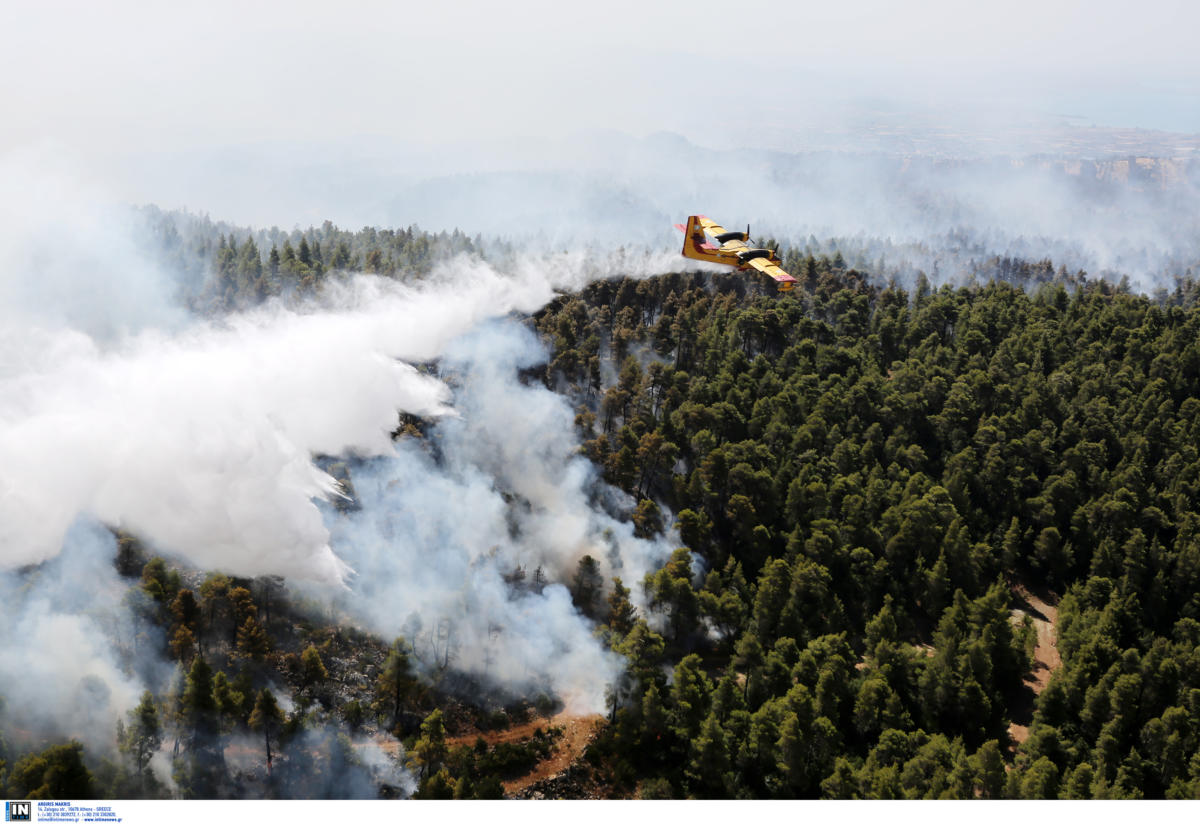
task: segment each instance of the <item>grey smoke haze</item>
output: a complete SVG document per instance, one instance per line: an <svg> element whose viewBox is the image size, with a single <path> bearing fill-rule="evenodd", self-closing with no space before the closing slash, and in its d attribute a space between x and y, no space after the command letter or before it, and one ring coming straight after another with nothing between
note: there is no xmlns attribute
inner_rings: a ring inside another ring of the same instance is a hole
<svg viewBox="0 0 1200 824"><path fill-rule="evenodd" d="M350 737L335 725L320 724L303 728L288 744L289 759L281 770L277 768L274 777L276 793L290 799L348 799L371 800L380 798L380 787L386 784L398 797L409 798L417 789L417 778L403 766L404 750L400 747L395 755L387 754L373 738L362 736ZM261 736L252 734L233 734L226 739L224 760L229 772L238 774L238 781L247 797L267 796L270 791L264 757L264 743Z"/></svg>
<svg viewBox="0 0 1200 824"><path fill-rule="evenodd" d="M174 302L174 282L152 263L130 229L126 213L113 208L111 194L84 169L60 152L26 147L0 154L0 267L0 326L9 330L33 324L53 328L73 328L104 341L154 326L172 326L184 320L184 313ZM0 357L0 371L5 370L13 361Z"/></svg>
<svg viewBox="0 0 1200 824"><path fill-rule="evenodd" d="M312 454L389 454L398 410L434 416L448 413L446 388L402 361L423 362L439 356L448 342L483 318L539 308L554 294L554 285L580 286L597 273L578 255L521 262L515 273L505 276L480 261L458 260L446 264L419 288L363 276L326 290L322 304L287 307L279 303L215 323L197 322L173 332L154 328L106 346L77 329L11 324L0 339L0 459L7 471L0 479L0 541L6 566L33 563L55 555L71 522L82 512L138 533L163 550L179 554L198 567L245 575L273 573L337 582L346 571L330 548L313 498L334 494L333 481L310 464Z"/></svg>
<svg viewBox="0 0 1200 824"><path fill-rule="evenodd" d="M653 248L679 248L678 235L669 227L690 213L705 213L735 228L750 222L757 238L772 238L802 248L815 239L842 238L868 250L889 248L891 263L930 269L930 261L945 252L942 278L954 277L992 255L1047 258L1074 271L1127 273L1143 289L1165 284L1200 263L1200 160L1157 160L1138 163L1128 157L1088 161L1057 158L974 157L967 159L828 152L796 154L745 150L719 151L700 148L677 136L659 135L641 141L608 135L606 153L592 150L598 143L558 146L577 162L544 156L541 168L531 163L525 170L446 176L409 185L382 207L402 223L418 220L430 229L469 225L482 232L536 240L551 246L590 243L600 256L623 244L644 244Z"/></svg>
<svg viewBox="0 0 1200 824"><path fill-rule="evenodd" d="M362 0L331 10L314 2L291 3L285 16L272 7L221 1L197 10L121 1L93 9L58 3L8 4L0 15L0 69L17 81L0 87L0 107L9 115L0 150L54 152L89 170L124 200L191 209L245 224L404 224L523 234L543 227L553 242L595 219L610 244L633 234L662 242L656 227L695 211L772 224L776 234L865 234L899 241L934 236L946 221L1009 238L1036 234L1083 244L1122 228L1117 221L1074 214L1084 201L1022 176L1012 196L976 203L995 181L985 172L972 183L934 176L897 188L877 184L873 161L811 159L815 181L795 180L773 160L740 158L725 151L828 151L949 157L1041 154L1196 157L1196 142L1144 131L1095 136L1094 126L1200 133L1200 55L1192 42L1200 10L1183 0L1042 3L1024 0L986 8L939 0L915 4L862 0L822 5L764 2L608 3L603 11L537 0L498 4L464 2L419 6ZM923 212L920 192L947 187L955 201L932 216ZM668 131L714 153L639 141ZM1152 216L1155 231L1175 236L1161 209Z"/></svg>
<svg viewBox="0 0 1200 824"><path fill-rule="evenodd" d="M313 2L291 3L285 16L273 8L221 1L198 10L123 1L88 10L56 3L8 4L0 15L0 69L18 81L0 87L0 108L11 116L0 139L0 156L49 155L93 176L123 201L184 208L248 225L407 225L495 233L556 248L633 243L674 250L669 224L697 211L798 244L810 237L860 238L863 246L927 247L904 253L901 268L925 268L965 233L971 253L942 257L945 278L971 267L973 256L1017 254L1095 271L1124 269L1146 288L1184 272L1197 260L1197 138L1163 132L1200 133L1200 54L1192 42L1200 9L1182 0L1043 3L1023 0L992 9L936 0L915 5L863 0L820 6L766 2L608 3L602 12L541 0L420 6L360 0L331 11ZM1172 160L1169 184L1096 185L1095 174L1030 169L1031 154L1104 161L1144 155ZM933 166L906 161L915 157L974 161Z"/></svg>
<svg viewBox="0 0 1200 824"><path fill-rule="evenodd" d="M5 733L12 743L26 744L52 733L77 738L90 748L105 751L112 749L116 721L136 705L146 685L137 673L164 684L172 666L158 659L159 638L137 637L138 629L123 599L127 585L118 578L111 561L116 549L112 535L93 521L82 520L74 524L63 541L61 554L23 578L0 572L0 597L5 605L5 617L0 622L0 693L5 699Z"/></svg>
<svg viewBox="0 0 1200 824"><path fill-rule="evenodd" d="M530 332L514 324L488 325L489 319L537 309L557 294L611 273L579 253L520 257L504 272L480 260L453 258L415 286L369 275L330 281L317 299L272 304L216 320L186 319L176 310L152 317L114 292L112 301L60 303L58 293L28 292L28 302L10 301L0 349L0 585L19 608L0 622L6 653L0 688L14 710L41 704L28 718L102 746L146 685L126 672L114 649L132 633L120 624L113 540L98 524L132 531L152 549L201 570L248 576L271 574L323 584L322 597L338 601L344 591L370 628L389 637L406 630L414 615L431 627L453 618L455 666L517 690L555 691L578 708L601 709L604 683L620 665L595 639L561 583L512 599L500 578L517 564L544 567L550 582L566 580L579 556L590 551L611 569L636 581L669 551L665 545L633 539L630 528L592 504L593 470L578 454L572 411L547 390L520 385L516 371L545 357ZM22 236L7 235L5 283L34 282L48 269L67 286L111 271L122 284L119 255L135 247L115 212L103 214L119 231L89 257L55 258L44 237L76 237L75 222L95 226L94 204L85 197ZM335 481L314 465L314 455L346 456L374 468L353 478L367 506L352 520L324 517L317 502L339 496ZM409 442L392 447L398 411L445 420L436 430L445 462L435 462ZM675 263L666 255L624 257L621 272L651 274ZM169 292L172 279L134 255L138 278ZM441 358L454 376L453 388L409 365ZM37 649L64 650L49 659Z"/></svg>
<svg viewBox="0 0 1200 824"><path fill-rule="evenodd" d="M1190 159L1200 138L1095 153L1068 147L1048 155L970 153L962 156L918 147L854 152L839 150L793 152L706 148L677 135L662 133L639 139L610 132L492 144L461 142L411 155L404 144L367 140L337 164L306 158L303 148L288 146L207 153L206 166L240 168L237 198L231 198L215 177L209 188L214 201L228 204L223 217L288 224L297 209L318 224L327 218L346 226L416 224L428 230L459 230L510 239L522 247L549 250L589 248L592 257L605 258L623 246L678 252L679 240L671 225L700 212L737 228L750 222L756 236L803 248L837 239L843 249L863 249L873 265L881 254L900 271L939 268L939 280L958 279L992 255L1042 259L1096 276L1128 275L1142 289L1167 285L1200 262L1200 159ZM336 186L325 185L331 174L339 178ZM165 166L154 177L170 177ZM897 273L879 270L881 279Z"/></svg>
<svg viewBox="0 0 1200 824"><path fill-rule="evenodd" d="M395 456L355 470L352 478L362 510L346 515L330 514L333 546L356 571L342 605L385 636L406 635L422 664L432 671L450 660L460 669L524 691L557 694L575 711L603 712L604 691L621 669L621 660L594 640L591 623L574 610L567 587L579 558L588 553L600 561L603 572L636 583L667 559L673 544L635 538L630 522L621 522L592 502L597 494L625 496L603 486L591 464L580 455L569 403L538 384L527 386L517 381L517 370L545 362L547 353L531 332L515 322L488 322L457 339L446 352L442 366L453 376L455 417L443 419L430 433L431 446L416 438L402 438ZM521 567L528 590L517 594L503 581ZM549 583L543 589L533 586L539 568Z"/></svg>

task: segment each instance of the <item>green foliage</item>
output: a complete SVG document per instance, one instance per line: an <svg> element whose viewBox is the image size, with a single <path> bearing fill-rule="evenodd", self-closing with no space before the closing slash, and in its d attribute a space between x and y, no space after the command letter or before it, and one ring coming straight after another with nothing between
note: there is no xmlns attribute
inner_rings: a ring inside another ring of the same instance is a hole
<svg viewBox="0 0 1200 824"><path fill-rule="evenodd" d="M643 800L670 800L674 798L673 791L670 782L665 779L659 778L651 778L645 780L641 786L639 797Z"/></svg>
<svg viewBox="0 0 1200 824"><path fill-rule="evenodd" d="M244 721L248 715L245 694L233 687L225 673L221 671L216 673L213 679L212 695L215 708L221 719L221 726L224 731L233 727L236 723Z"/></svg>
<svg viewBox="0 0 1200 824"><path fill-rule="evenodd" d="M573 603L629 666L607 689L610 714L584 761L613 792L645 797L840 798L1197 798L1200 792L1200 536L1200 294L1191 280L1154 300L1075 275L1027 293L1004 282L936 289L921 275L912 291L871 285L842 255L820 259L794 250L785 255L803 284L788 296L764 295L744 274L603 281L554 302L532 320L553 348L544 378L570 393L585 453L607 480L627 492L636 535L678 542L666 564L629 587L601 575L602 555L582 557L569 584ZM184 797L213 797L226 776L222 736L247 725L263 734L269 769L277 746L285 751L270 790L282 792L291 775L315 776L315 754L328 750L328 770L350 769L355 756L345 740L313 745L304 726L340 716L351 729L380 727L404 738L422 798L491 798L554 750L556 733L474 747L450 746L462 717L417 683L404 638L363 658L376 683L317 689L346 651L269 615L269 587L214 574L192 591L161 558L145 558L130 536L120 537L118 563L124 575L142 574L129 596L139 622L135 644L151 639L180 659L180 682L159 704L149 693L119 729L120 763L87 766L77 743L5 761L10 795L89 793L99 786L152 796L149 756L176 737L175 776ZM417 277L442 252L475 249L462 235L320 229L253 234L196 220L193 236L207 251L191 297L198 307L221 310L319 289L335 269ZM1026 688L1038 632L1012 612L1026 588L1056 603L1059 666L1035 702ZM266 683L283 668L292 677L298 710L286 719ZM996 265L1029 284L1055 278L1052 266L1008 261ZM1014 721L1029 730L1019 747L1008 736Z"/></svg>
<svg viewBox="0 0 1200 824"><path fill-rule="evenodd" d="M300 680L302 686L307 687L324 682L328 677L328 672L317 649L311 644L305 648L300 657Z"/></svg>
<svg viewBox="0 0 1200 824"><path fill-rule="evenodd" d="M274 758L271 746L272 733L278 731L283 724L285 718L273 693L268 689L263 689L258 695L247 723L251 729L262 731L264 738L265 754L268 771L271 770Z"/></svg>
<svg viewBox="0 0 1200 824"><path fill-rule="evenodd" d="M143 694L138 706L129 713L129 724L118 737L118 744L122 752L126 754L132 762L134 771L141 785L145 786L150 759L162 744L163 732L158 713L158 709L151 692L147 690Z"/></svg>
<svg viewBox="0 0 1200 824"><path fill-rule="evenodd" d="M255 615L248 615L238 629L237 634L237 649L240 654L254 661L262 661L271 650L270 639L265 629Z"/></svg>
<svg viewBox="0 0 1200 824"><path fill-rule="evenodd" d="M622 637L628 634L633 628L638 613L630 601L630 590L624 586L621 579L618 577L613 579L613 588L608 600L608 608L609 612L608 623L609 627L617 636Z"/></svg>
<svg viewBox="0 0 1200 824"><path fill-rule="evenodd" d="M30 754L18 760L13 766L8 778L7 794L10 798L38 800L61 799L91 799L95 797L95 787L92 775L83 762L83 745L76 741L49 747L40 753Z"/></svg>
<svg viewBox="0 0 1200 824"><path fill-rule="evenodd" d="M647 576L644 584L651 611L665 613L671 641L682 646L696 629L699 615L699 599L692 584L691 559L687 549L679 549L674 552L671 558L660 570Z"/></svg>
<svg viewBox="0 0 1200 824"><path fill-rule="evenodd" d="M361 726L365 718L365 711L360 702L356 700L352 700L345 704L342 711L343 718L351 731L356 732Z"/></svg>
<svg viewBox="0 0 1200 824"><path fill-rule="evenodd" d="M616 727L610 734L622 768L688 795L720 794L756 797L1186 797L1195 790L1200 735L1191 721L1200 709L1200 682L1193 652L1200 641L1200 529L1200 314L1192 282L1154 300L1040 263L994 261L1003 276L1024 284L1058 280L1031 293L1004 282L934 289L922 275L913 293L872 286L845 261L791 253L786 260L803 284L788 296L765 295L738 277L684 275L600 282L550 305L534 319L554 348L546 380L572 387L589 456L639 504L632 518L643 535L650 500L674 511L681 549L644 581L650 624L663 632L661 649L618 597L609 618L613 648L633 658L629 675L609 693ZM1032 624L1012 623L1014 581L1059 592L1059 669L1037 702L1028 741L1008 756L1010 722L1030 723L1024 685L1037 637ZM610 341L614 384L603 386L596 364ZM661 665L676 666L668 684Z"/></svg>
<svg viewBox="0 0 1200 824"><path fill-rule="evenodd" d="M209 723L217 708L213 695L213 670L203 657L197 656L193 661L186 680L186 687L181 700L181 714L193 724L199 726Z"/></svg>
<svg viewBox="0 0 1200 824"><path fill-rule="evenodd" d="M448 753L442 711L434 710L421 724L420 735L410 752L410 761L421 779L430 778L438 774L446 760Z"/></svg>
<svg viewBox="0 0 1200 824"><path fill-rule="evenodd" d="M595 619L598 613L603 584L603 579L598 562L590 555L584 555L579 561L575 575L570 588L573 602L578 609L587 617Z"/></svg>
<svg viewBox="0 0 1200 824"><path fill-rule="evenodd" d="M161 604L166 604L174 598L179 587L179 578L178 573L172 570L168 571L164 560L156 556L147 561L143 568L141 582L143 590L155 601Z"/></svg>
<svg viewBox="0 0 1200 824"><path fill-rule="evenodd" d="M373 706L378 713L389 719L389 729L398 735L401 715L406 700L415 686L415 679L409 658L407 642L399 636L392 644L376 682L376 700Z"/></svg>

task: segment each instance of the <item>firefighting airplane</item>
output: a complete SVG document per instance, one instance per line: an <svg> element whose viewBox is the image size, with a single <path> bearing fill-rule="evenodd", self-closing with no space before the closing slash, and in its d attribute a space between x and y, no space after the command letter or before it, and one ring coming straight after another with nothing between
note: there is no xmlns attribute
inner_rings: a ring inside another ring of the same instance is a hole
<svg viewBox="0 0 1200 824"><path fill-rule="evenodd" d="M683 256L694 259L734 266L743 272L752 268L776 280L780 292L792 290L797 280L779 268L781 261L771 249L750 247L747 243L749 239L749 225L746 232L730 232L703 215L695 215L688 218L687 225L675 224L676 228L684 232ZM713 245L709 238L717 244Z"/></svg>

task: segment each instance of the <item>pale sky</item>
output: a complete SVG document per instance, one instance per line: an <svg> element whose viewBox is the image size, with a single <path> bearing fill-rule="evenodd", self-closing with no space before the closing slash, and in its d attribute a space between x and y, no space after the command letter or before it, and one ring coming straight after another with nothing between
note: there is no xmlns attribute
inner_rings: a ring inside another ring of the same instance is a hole
<svg viewBox="0 0 1200 824"><path fill-rule="evenodd" d="M88 167L153 154L179 155L282 141L297 146L365 137L429 145L500 138L554 137L607 128L638 136L669 130L710 146L797 145L788 137L806 127L853 126L876 116L971 125L983 133L1016 117L1077 116L1077 123L1200 132L1200 51L1195 46L1200 4L1178 0L1059 2L1024 0L987 4L933 0L929 2L637 2L571 3L554 0L498 2L208 2L187 4L122 0L104 3L9 0L0 5L0 152L48 145ZM154 189L139 183L134 196L154 200ZM191 176L220 175L221 169L198 169Z"/></svg>
<svg viewBox="0 0 1200 824"><path fill-rule="evenodd" d="M553 134L604 126L634 133L695 129L753 115L739 106L742 98L770 106L771 126L803 118L805 105L880 99L902 105L1027 100L1033 109L1057 106L1104 124L1200 131L1200 50L1195 47L1200 5L1188 2L950 2L734 3L562 2L427 2L265 3L58 2L9 0L0 12L0 110L5 112L4 144L52 136L72 143L201 145L283 137L322 138L352 132L441 140L472 132L487 135Z"/></svg>

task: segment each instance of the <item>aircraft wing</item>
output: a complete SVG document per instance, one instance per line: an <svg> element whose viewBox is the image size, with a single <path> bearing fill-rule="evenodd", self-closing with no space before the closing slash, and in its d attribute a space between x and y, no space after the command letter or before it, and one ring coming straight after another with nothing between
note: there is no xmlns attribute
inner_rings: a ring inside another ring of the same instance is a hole
<svg viewBox="0 0 1200 824"><path fill-rule="evenodd" d="M796 279L789 275L776 265L765 259L761 258L754 258L747 261L748 265L772 278L777 282L779 291L788 291L792 289L796 283Z"/></svg>
<svg viewBox="0 0 1200 824"><path fill-rule="evenodd" d="M748 248L747 244L740 239L729 239L722 241L719 236L729 234L725 228L706 217L702 215L697 217L700 225L715 246L725 251L742 251Z"/></svg>

